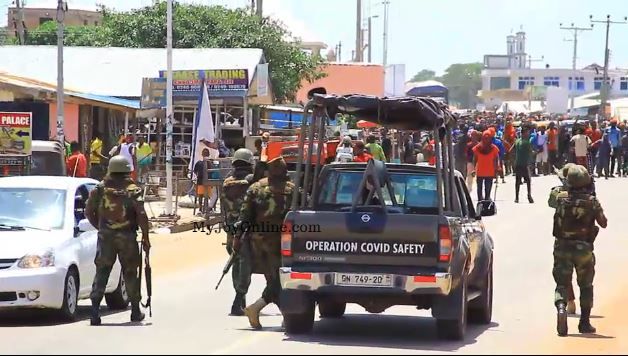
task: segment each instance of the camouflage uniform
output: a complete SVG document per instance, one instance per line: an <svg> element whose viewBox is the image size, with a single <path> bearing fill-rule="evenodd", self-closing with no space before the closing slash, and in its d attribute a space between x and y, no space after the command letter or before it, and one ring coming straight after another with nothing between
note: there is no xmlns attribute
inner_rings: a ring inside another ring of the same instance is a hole
<svg viewBox="0 0 628 356"><path fill-rule="evenodd" d="M246 192L253 180L253 175L250 168L246 169L239 169L237 167L232 176L227 177L224 182L222 191L221 200L225 214L225 223L227 235L227 252L232 255L234 235L240 233L234 229L236 224L240 217L240 212ZM234 262L232 269L232 278L233 286L237 296L232 309L232 314L243 315L243 309L246 305L244 298L248 291L251 281L251 277L252 269L250 261L250 249L248 244L243 244L240 248L238 255ZM237 313L235 309L240 308Z"/></svg>
<svg viewBox="0 0 628 356"><path fill-rule="evenodd" d="M281 156L268 162L269 176L253 184L247 191L240 215L242 222L252 229L251 240L251 247L253 258L261 260L264 267L264 273L267 283L261 299L246 309L246 313L252 326L260 329L259 313L263 307L270 303L274 303L278 305L281 288L279 277L279 269L281 265L281 228L284 219L290 208L291 199L295 186L288 178L286 164Z"/></svg>
<svg viewBox="0 0 628 356"><path fill-rule="evenodd" d="M554 260L553 275L556 283L555 298L555 303L559 311L558 334L564 336L567 332L566 316L561 322L561 315L564 311L565 304L569 299L569 292L573 269L576 268L577 280L580 290L581 322L579 327L581 331L587 329L581 326L585 324L591 329L595 330L589 323L589 317L593 302L593 281L595 273L595 257L593 251L593 242L599 230L595 224L597 217L604 217L603 210L598 200L586 190L590 183L590 179L585 167L577 166L568 169L569 173L568 179L569 191L553 189L549 200L550 206L555 207L553 234L556 238L554 245ZM588 183L582 183L588 179Z"/></svg>
<svg viewBox="0 0 628 356"><path fill-rule="evenodd" d="M119 258L129 298L132 303L140 303L140 287L137 273L140 263L140 258L137 240L136 205L143 205L143 198L141 189L131 179L117 180L107 177L90 194L87 204L98 213L98 235L97 250L95 259L96 271L90 298L99 304L103 297L109 276L116 259Z"/></svg>

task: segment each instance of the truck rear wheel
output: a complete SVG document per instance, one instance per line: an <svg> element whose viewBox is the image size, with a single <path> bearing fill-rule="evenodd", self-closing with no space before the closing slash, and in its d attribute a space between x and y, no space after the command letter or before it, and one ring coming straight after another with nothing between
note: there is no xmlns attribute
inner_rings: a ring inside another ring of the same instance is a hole
<svg viewBox="0 0 628 356"><path fill-rule="evenodd" d="M287 334L302 334L310 332L313 328L315 315L315 305L313 302L306 308L307 310L302 313L292 313L283 315L284 321L285 330Z"/></svg>
<svg viewBox="0 0 628 356"><path fill-rule="evenodd" d="M468 312L469 318L469 322L477 324L486 325L491 323L492 315L493 289L493 264L491 260L487 273L482 290L482 294L475 300L473 300L470 304Z"/></svg>
<svg viewBox="0 0 628 356"><path fill-rule="evenodd" d="M335 302L331 301L326 301L319 303L319 312L321 318L339 318L343 316L346 310L346 303Z"/></svg>
<svg viewBox="0 0 628 356"><path fill-rule="evenodd" d="M461 281L456 291L454 291L457 303L460 303L460 310L456 319L436 319L438 337L443 339L450 340L463 340L465 335L467 322L467 278L466 274L462 274Z"/></svg>

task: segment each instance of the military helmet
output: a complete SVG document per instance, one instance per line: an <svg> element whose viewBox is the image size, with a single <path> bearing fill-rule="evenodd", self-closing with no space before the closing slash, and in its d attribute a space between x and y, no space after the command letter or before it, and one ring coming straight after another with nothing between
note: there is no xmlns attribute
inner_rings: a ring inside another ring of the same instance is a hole
<svg viewBox="0 0 628 356"><path fill-rule="evenodd" d="M108 169L108 173L130 173L132 172L132 168L130 163L129 162L125 157L121 155L119 155L112 157L109 161Z"/></svg>
<svg viewBox="0 0 628 356"><path fill-rule="evenodd" d="M576 165L569 168L567 176L567 182L570 188L582 188L588 186L591 182L591 178L589 173L587 169L583 166L580 165Z"/></svg>
<svg viewBox="0 0 628 356"><path fill-rule="evenodd" d="M238 161L241 161L245 163L252 164L254 163L253 154L249 149L243 148L239 148L234 154L232 163L234 163Z"/></svg>
<svg viewBox="0 0 628 356"><path fill-rule="evenodd" d="M568 173L569 169L576 166L576 164L572 163L566 163L563 168L559 170L559 169L556 168L555 171L560 180L565 180L568 175Z"/></svg>

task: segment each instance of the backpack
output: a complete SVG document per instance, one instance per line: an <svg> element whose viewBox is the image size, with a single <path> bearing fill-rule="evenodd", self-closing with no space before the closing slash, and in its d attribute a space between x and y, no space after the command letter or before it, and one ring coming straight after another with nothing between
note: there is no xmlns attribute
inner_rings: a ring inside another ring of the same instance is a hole
<svg viewBox="0 0 628 356"><path fill-rule="evenodd" d="M116 230L122 230L137 231L137 226L133 198L139 188L133 184L131 184L125 188L108 187L103 184L99 184L97 188L100 199L98 210L99 229Z"/></svg>
<svg viewBox="0 0 628 356"><path fill-rule="evenodd" d="M553 235L557 238L580 240L588 241L594 233L595 227L595 215L594 204L595 198L591 195L574 195L571 194L557 199L557 206L554 218Z"/></svg>

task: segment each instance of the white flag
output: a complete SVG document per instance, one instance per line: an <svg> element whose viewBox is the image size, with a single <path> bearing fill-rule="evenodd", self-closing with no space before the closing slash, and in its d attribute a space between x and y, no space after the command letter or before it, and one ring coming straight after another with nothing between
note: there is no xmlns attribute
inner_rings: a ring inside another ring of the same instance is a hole
<svg viewBox="0 0 628 356"><path fill-rule="evenodd" d="M209 148L206 143L215 143L215 135L209 99L207 89L204 80L201 86L201 91L199 94L199 105L194 122L191 155L189 170L193 172L194 167L197 162L202 160L202 152L204 148L208 148L210 151L210 157L212 157L212 152L217 150Z"/></svg>

